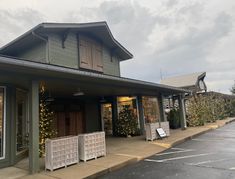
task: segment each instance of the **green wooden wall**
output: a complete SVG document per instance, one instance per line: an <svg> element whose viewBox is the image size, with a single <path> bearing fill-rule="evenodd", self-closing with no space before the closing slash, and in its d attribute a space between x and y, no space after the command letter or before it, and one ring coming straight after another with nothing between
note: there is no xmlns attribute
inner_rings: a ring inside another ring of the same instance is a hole
<svg viewBox="0 0 235 179"><path fill-rule="evenodd" d="M77 38L75 33L69 33L64 43L65 48L62 47L62 39L61 35L53 33L48 34L49 38L48 37L49 49L49 62L52 64L68 67L73 68L78 68L78 53L77 42Z"/></svg>
<svg viewBox="0 0 235 179"><path fill-rule="evenodd" d="M103 47L103 66L104 74L106 74L116 76L120 76L120 61L118 57L114 56L111 55L111 53L107 47Z"/></svg>
<svg viewBox="0 0 235 179"><path fill-rule="evenodd" d="M30 60L38 62L46 63L46 42L43 42L35 44L27 49L24 50L17 53L17 57L20 57L21 58Z"/></svg>
<svg viewBox="0 0 235 179"><path fill-rule="evenodd" d="M18 53L13 55L14 56L29 60L35 61L37 62L48 63L61 66L77 69L79 69L79 54L77 38L77 34L75 32L71 32L69 33L68 33L67 37L64 42L64 49L62 46L62 34L56 33L50 33L44 34L49 37L48 38L48 42L41 41L40 43L36 43L32 46L19 52ZM103 45L103 49L102 53L103 59L103 73L108 75L119 76L120 76L120 59L116 56L111 53L110 49Z"/></svg>

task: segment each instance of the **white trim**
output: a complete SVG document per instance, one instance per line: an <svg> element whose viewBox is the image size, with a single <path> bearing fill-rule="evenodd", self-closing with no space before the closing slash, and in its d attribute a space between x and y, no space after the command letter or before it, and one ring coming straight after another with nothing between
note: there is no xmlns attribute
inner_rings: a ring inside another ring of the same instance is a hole
<svg viewBox="0 0 235 179"><path fill-rule="evenodd" d="M3 119L3 148L2 146L3 150L3 155L4 156L0 157L0 160L5 159L6 144L6 87L4 86L0 86L0 88L3 88L4 93L3 97L4 95L4 101L3 103L4 107L3 114L4 112Z"/></svg>

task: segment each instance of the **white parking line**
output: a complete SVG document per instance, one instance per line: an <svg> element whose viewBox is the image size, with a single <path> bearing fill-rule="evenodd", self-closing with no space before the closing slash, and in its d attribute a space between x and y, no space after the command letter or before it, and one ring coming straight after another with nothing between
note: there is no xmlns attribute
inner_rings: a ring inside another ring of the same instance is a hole
<svg viewBox="0 0 235 179"><path fill-rule="evenodd" d="M234 130L227 130L221 129L217 129L217 130L225 132L234 132Z"/></svg>
<svg viewBox="0 0 235 179"><path fill-rule="evenodd" d="M177 157L165 159L159 160L145 159L144 161L156 162L159 163L169 161L182 159L189 158L197 157L202 156L211 155L215 153L205 153L203 154L190 155L179 157Z"/></svg>
<svg viewBox="0 0 235 179"><path fill-rule="evenodd" d="M215 162L224 161L228 159L219 159L217 160L212 160L204 161L196 163L187 163L185 164L192 165L198 165L211 163Z"/></svg>
<svg viewBox="0 0 235 179"><path fill-rule="evenodd" d="M179 150L183 151L187 150L191 150L192 149L187 149L172 147L174 148L170 148L174 150Z"/></svg>
<svg viewBox="0 0 235 179"><path fill-rule="evenodd" d="M190 150L185 150L181 151L183 150L178 151L168 152L163 153L155 154L155 156L159 156L172 154L181 153L193 151L196 151L194 150L188 149Z"/></svg>
<svg viewBox="0 0 235 179"><path fill-rule="evenodd" d="M225 138L214 138L212 139L191 139L194 141L209 142L220 141L224 139ZM226 140L234 141L235 139L231 138L227 138Z"/></svg>
<svg viewBox="0 0 235 179"><path fill-rule="evenodd" d="M230 170L235 170L235 167L231 167Z"/></svg>

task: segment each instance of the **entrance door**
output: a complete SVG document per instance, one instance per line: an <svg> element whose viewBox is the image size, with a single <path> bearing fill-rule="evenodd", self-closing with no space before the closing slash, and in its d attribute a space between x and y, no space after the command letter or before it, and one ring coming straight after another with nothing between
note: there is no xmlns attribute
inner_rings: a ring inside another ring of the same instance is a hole
<svg viewBox="0 0 235 179"><path fill-rule="evenodd" d="M21 90L17 90L16 95L16 153L18 154L22 153L21 154L28 150L28 141L29 129L29 125L27 113L27 93Z"/></svg>
<svg viewBox="0 0 235 179"><path fill-rule="evenodd" d="M107 135L113 135L112 118L112 104L110 103L104 103L106 104L101 104L101 112L102 126L102 130L106 132L104 133Z"/></svg>
<svg viewBox="0 0 235 179"><path fill-rule="evenodd" d="M72 112L56 112L57 128L58 134L56 134L60 137L61 136L73 135L77 135L83 133L84 133L84 123L83 118L82 111L76 111Z"/></svg>

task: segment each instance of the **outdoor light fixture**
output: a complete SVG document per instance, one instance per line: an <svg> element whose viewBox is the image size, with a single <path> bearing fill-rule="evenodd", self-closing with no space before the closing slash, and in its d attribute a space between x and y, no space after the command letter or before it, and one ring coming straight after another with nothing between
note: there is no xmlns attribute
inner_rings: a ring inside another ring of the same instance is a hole
<svg viewBox="0 0 235 179"><path fill-rule="evenodd" d="M77 91L72 95L75 96L80 96L84 95L84 91L83 93L78 87Z"/></svg>

